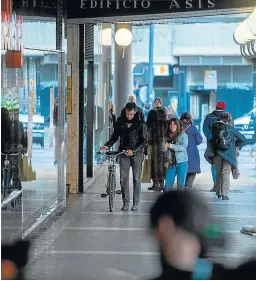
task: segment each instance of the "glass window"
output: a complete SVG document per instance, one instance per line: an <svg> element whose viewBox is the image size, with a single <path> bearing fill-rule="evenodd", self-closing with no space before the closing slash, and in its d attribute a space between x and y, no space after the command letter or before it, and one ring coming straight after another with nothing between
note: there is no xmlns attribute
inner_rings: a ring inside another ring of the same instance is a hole
<svg viewBox="0 0 256 281"><path fill-rule="evenodd" d="M2 134L1 135L2 144L1 151L5 155L2 155L2 204L8 201L11 195L21 193L23 196L18 196L18 200L14 203L6 205L6 210L12 209L14 217L8 216L8 221L6 215L5 210L2 210L2 227L8 227L8 224L13 220L17 221L17 215L21 218L20 224L17 228L5 233L4 239L9 240L22 230L26 231L44 214L57 203L64 199L60 197L59 189L60 185L63 190L62 197L64 194L64 179L65 175L64 170L64 110L60 111L60 107L64 108L64 98L57 95L59 86L58 73L60 66L60 54L52 51L42 51L30 49L31 50L24 49L24 61L23 68L19 69L6 67L6 55L3 51L1 59L2 63L1 68L2 73L1 96ZM59 91L64 95L64 91ZM63 117L59 115L63 113Z"/></svg>
<svg viewBox="0 0 256 281"><path fill-rule="evenodd" d="M193 119L199 119L200 117L200 112L199 108L200 110L199 103L199 96L197 95L191 95L190 98L190 111Z"/></svg>

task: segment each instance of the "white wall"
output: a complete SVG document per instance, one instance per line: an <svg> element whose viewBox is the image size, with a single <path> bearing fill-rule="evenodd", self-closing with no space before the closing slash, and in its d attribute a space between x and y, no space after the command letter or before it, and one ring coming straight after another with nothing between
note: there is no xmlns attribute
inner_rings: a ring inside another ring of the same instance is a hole
<svg viewBox="0 0 256 281"><path fill-rule="evenodd" d="M172 36L173 32L170 25L155 25L154 40L154 62L161 63L170 64L168 63L173 63L172 48L172 41L173 43ZM142 62L148 62L149 58L149 26L134 26L133 29L133 58L133 63Z"/></svg>
<svg viewBox="0 0 256 281"><path fill-rule="evenodd" d="M176 25L175 30L174 38L175 42L173 52L174 56L197 55L208 55L210 56L215 55L219 56L220 55L224 56L227 55L240 55L240 49L238 45L234 42L233 35L234 31L238 24L236 23L198 23L194 24L190 24Z"/></svg>

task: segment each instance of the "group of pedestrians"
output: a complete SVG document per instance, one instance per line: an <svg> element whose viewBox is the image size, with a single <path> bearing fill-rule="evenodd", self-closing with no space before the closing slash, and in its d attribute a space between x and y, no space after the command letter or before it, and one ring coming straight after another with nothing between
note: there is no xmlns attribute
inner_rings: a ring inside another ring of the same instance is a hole
<svg viewBox="0 0 256 281"><path fill-rule="evenodd" d="M122 211L128 211L130 202L129 183L129 170L131 165L133 172L133 189L134 189L132 210L137 212L140 200L142 163L146 155L150 161L146 161L150 167L151 172L150 177L153 182L153 186L149 187L149 190L166 192L172 189L175 183L176 176L178 189L192 188L195 179L197 174L201 173L200 162L200 157L198 147L202 142L203 138L193 121L191 114L187 112L181 114L181 118L173 117L167 120L167 112L160 97L154 99L154 108L149 111L146 123L142 109L136 105L136 100L133 96L129 96L129 101L123 109L120 115L117 119L109 140L100 149L107 150L119 140L119 150L128 152L120 156L119 162L120 166L120 181L122 193L123 204ZM205 135L207 139L207 147L205 155L206 160L212 165L214 188L216 195L224 200L228 200L228 194L230 183L230 177L231 171L234 178L238 178L239 174L238 165L239 148L243 145L245 138L241 133L234 128L231 115L226 110L226 105L223 101L217 102L216 109L210 114L208 114L204 122L203 129Z"/></svg>

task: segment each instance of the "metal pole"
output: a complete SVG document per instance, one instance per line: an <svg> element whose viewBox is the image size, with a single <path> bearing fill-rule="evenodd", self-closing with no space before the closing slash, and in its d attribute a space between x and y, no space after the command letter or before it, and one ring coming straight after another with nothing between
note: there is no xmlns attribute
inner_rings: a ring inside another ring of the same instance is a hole
<svg viewBox="0 0 256 281"><path fill-rule="evenodd" d="M147 96L147 103L151 102L150 101L150 96L152 92L153 88L153 68L154 50L154 24L151 24L150 27L149 47L149 69L148 73L149 73L148 87Z"/></svg>

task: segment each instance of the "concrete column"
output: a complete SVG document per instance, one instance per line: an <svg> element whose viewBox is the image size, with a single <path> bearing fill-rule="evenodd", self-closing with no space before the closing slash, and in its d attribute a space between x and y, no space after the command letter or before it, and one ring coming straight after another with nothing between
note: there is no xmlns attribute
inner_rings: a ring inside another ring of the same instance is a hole
<svg viewBox="0 0 256 281"><path fill-rule="evenodd" d="M253 89L254 95L253 106L256 106L256 58L255 58L252 60L253 64ZM254 123L254 139L256 142L256 114L254 114L253 117L254 121L253 119Z"/></svg>
<svg viewBox="0 0 256 281"><path fill-rule="evenodd" d="M117 116L120 114L122 108L124 107L128 100L128 96L133 93L133 87L132 64L132 43L127 47L125 47L124 54L123 58L123 48L115 43L114 69L114 100L115 112ZM115 24L115 32L122 28L128 28L132 33L132 24Z"/></svg>
<svg viewBox="0 0 256 281"><path fill-rule="evenodd" d="M68 68L71 69L71 74L68 70L68 81L71 80L71 94L68 89L67 108L67 150L66 173L66 183L69 188L69 193L78 193L78 187L79 159L79 25L70 25L67 29L67 58Z"/></svg>

